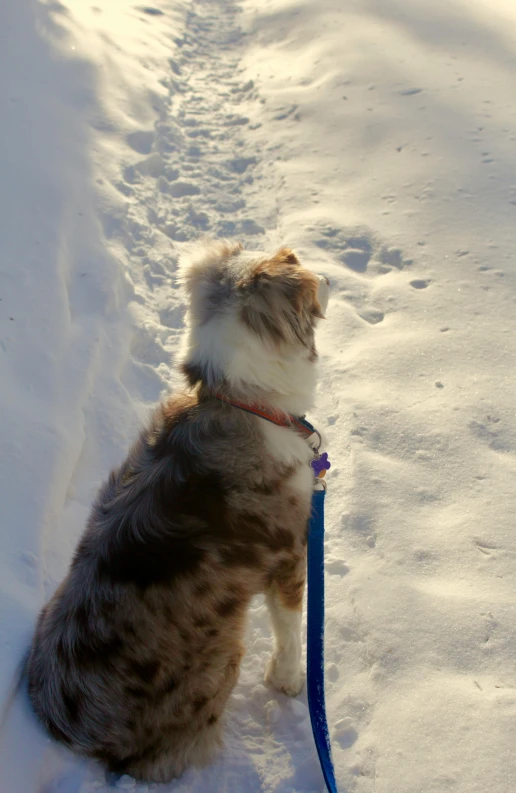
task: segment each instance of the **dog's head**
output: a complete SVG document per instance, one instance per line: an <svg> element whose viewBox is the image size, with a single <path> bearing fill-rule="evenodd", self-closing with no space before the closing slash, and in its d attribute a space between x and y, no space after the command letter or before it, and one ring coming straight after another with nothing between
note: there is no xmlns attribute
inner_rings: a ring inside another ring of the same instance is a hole
<svg viewBox="0 0 516 793"><path fill-rule="evenodd" d="M283 248L273 255L244 251L241 245L215 241L206 243L190 252L181 264L181 278L190 300L187 316L188 331L182 367L191 387L201 383L208 388L229 391L247 396L254 391L264 396L273 393L287 395L313 389L313 374L309 373L317 357L314 339L316 319L324 317L329 295L328 280L304 268L290 248ZM307 382L303 388L303 377Z"/></svg>

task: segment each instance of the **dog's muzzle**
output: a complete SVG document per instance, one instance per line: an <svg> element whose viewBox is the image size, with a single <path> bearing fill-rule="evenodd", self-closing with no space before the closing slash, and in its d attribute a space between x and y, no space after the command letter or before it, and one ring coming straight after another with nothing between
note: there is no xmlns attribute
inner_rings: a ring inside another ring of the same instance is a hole
<svg viewBox="0 0 516 793"><path fill-rule="evenodd" d="M317 295L319 303L321 306L323 314L325 315L328 303L330 291L330 282L326 276L318 276L319 282L318 295Z"/></svg>

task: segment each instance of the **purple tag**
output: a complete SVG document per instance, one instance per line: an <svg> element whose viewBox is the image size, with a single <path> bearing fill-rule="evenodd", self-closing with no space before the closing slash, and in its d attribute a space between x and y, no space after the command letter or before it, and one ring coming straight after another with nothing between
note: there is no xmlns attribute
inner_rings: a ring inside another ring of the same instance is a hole
<svg viewBox="0 0 516 793"><path fill-rule="evenodd" d="M328 459L328 453L323 453L320 457L313 459L311 463L311 466L314 472L315 476L319 476L319 474L323 471L329 470L331 468L331 464Z"/></svg>

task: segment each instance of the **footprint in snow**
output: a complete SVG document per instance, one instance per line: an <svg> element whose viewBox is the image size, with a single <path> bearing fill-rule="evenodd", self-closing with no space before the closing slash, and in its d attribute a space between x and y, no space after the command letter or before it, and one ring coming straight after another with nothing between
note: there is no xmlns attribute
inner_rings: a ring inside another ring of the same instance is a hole
<svg viewBox="0 0 516 793"><path fill-rule="evenodd" d="M169 185L168 189L168 193L175 198L179 198L187 196L197 195L201 192L199 187L192 183L186 181L176 180Z"/></svg>
<svg viewBox="0 0 516 793"><path fill-rule="evenodd" d="M357 248L349 248L341 253L339 258L348 267L356 272L362 273L366 272L371 256L370 251Z"/></svg>
<svg viewBox="0 0 516 793"><path fill-rule="evenodd" d="M165 12L158 8L149 6L136 6L136 10L137 10L150 16L162 16Z"/></svg>
<svg viewBox="0 0 516 793"><path fill-rule="evenodd" d="M155 138L155 133L152 131L137 131L127 135L126 140L129 146L135 151L141 154L146 155L151 153L152 148Z"/></svg>
<svg viewBox="0 0 516 793"><path fill-rule="evenodd" d="M139 362L153 366L158 366L162 363L168 363L169 358L169 354L163 347L157 337L157 334L152 333L144 327L136 329L133 335L130 349L132 357Z"/></svg>
<svg viewBox="0 0 516 793"><path fill-rule="evenodd" d="M135 164L134 168L141 174L146 176L150 176L153 178L158 178L164 172L164 160L158 152L154 152L143 160Z"/></svg>
<svg viewBox="0 0 516 793"><path fill-rule="evenodd" d="M373 245L367 234L347 233L345 229L341 229L330 226L325 226L320 231L322 235L319 239L315 240L315 244L322 249L330 251L344 264L352 270L356 272L365 273L373 251Z"/></svg>
<svg viewBox="0 0 516 793"><path fill-rule="evenodd" d="M159 316L161 324L172 329L179 329L183 327L185 309L183 304L172 306L168 306L159 310Z"/></svg>
<svg viewBox="0 0 516 793"><path fill-rule="evenodd" d="M479 538L475 537L473 540L474 544L480 553L486 556L491 556L493 552L499 548L495 544L485 541Z"/></svg>
<svg viewBox="0 0 516 793"><path fill-rule="evenodd" d="M412 264L412 260L404 257L400 248L381 243L372 233L369 229L361 227L348 229L327 225L317 230L321 236L314 243L321 249L326 250L353 272L360 274L377 275L384 275L394 270L402 270L406 266Z"/></svg>
<svg viewBox="0 0 516 793"><path fill-rule="evenodd" d="M363 311L358 312L359 316L367 322L372 325L377 324L383 321L384 317L384 313L378 310L372 309L367 309Z"/></svg>
<svg viewBox="0 0 516 793"><path fill-rule="evenodd" d="M333 732L333 737L336 743L338 743L343 749L350 748L355 743L359 736L354 724L352 717L346 717L336 722Z"/></svg>
<svg viewBox="0 0 516 793"><path fill-rule="evenodd" d="M341 560L333 560L326 563L325 567L326 571L333 575L337 575L343 577L349 572L350 568Z"/></svg>

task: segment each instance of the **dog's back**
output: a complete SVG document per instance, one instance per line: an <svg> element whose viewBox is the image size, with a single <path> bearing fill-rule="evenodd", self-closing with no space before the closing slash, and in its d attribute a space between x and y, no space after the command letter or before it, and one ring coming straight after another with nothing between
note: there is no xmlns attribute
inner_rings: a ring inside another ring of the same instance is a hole
<svg viewBox="0 0 516 793"><path fill-rule="evenodd" d="M200 408L195 399L180 398L159 408L149 429L140 438L122 467L113 473L99 495L68 576L40 616L29 667L30 694L35 708L53 735L77 751L102 759L111 769L160 782L180 773L189 763L207 761L220 741L220 717L235 682L243 649L241 641L247 604L281 568L303 555L308 501L302 503L289 492L288 481L293 474L271 463L264 466L265 449L249 417L221 403Z"/></svg>

